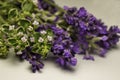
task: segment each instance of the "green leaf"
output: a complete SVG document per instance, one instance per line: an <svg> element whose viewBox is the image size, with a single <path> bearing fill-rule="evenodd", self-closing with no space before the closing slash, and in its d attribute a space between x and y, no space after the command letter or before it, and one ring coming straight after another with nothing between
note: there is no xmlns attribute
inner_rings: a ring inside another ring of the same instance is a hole
<svg viewBox="0 0 120 80"><path fill-rule="evenodd" d="M18 13L18 10L15 8L11 9L10 9L8 13L8 18L13 18L17 17Z"/></svg>
<svg viewBox="0 0 120 80"><path fill-rule="evenodd" d="M97 44L93 43L90 44L92 48L96 49L98 46Z"/></svg>
<svg viewBox="0 0 120 80"><path fill-rule="evenodd" d="M4 18L0 16L0 25L1 23L5 23L7 22L3 19Z"/></svg>
<svg viewBox="0 0 120 80"><path fill-rule="evenodd" d="M8 32L9 30L9 26L11 25L7 24L3 24L2 26L5 32Z"/></svg>
<svg viewBox="0 0 120 80"><path fill-rule="evenodd" d="M48 35L53 36L53 32L52 31L48 29L48 31L47 29Z"/></svg>
<svg viewBox="0 0 120 80"><path fill-rule="evenodd" d="M32 52L37 53L38 53L38 44L34 44L32 47Z"/></svg>
<svg viewBox="0 0 120 80"><path fill-rule="evenodd" d="M16 39L11 39L13 38L9 39L8 40L9 44L15 47L16 46L19 44L17 43Z"/></svg>
<svg viewBox="0 0 120 80"><path fill-rule="evenodd" d="M47 53L49 52L49 49L47 45L43 45L45 46L41 49L43 50L40 50L40 54L44 57L43 58L47 57Z"/></svg>
<svg viewBox="0 0 120 80"><path fill-rule="evenodd" d="M7 40L11 43L16 43L16 39L9 39Z"/></svg>
<svg viewBox="0 0 120 80"><path fill-rule="evenodd" d="M94 37L92 40L93 43L101 40L102 39L98 37Z"/></svg>
<svg viewBox="0 0 120 80"><path fill-rule="evenodd" d="M0 46L4 44L2 43L0 39Z"/></svg>
<svg viewBox="0 0 120 80"><path fill-rule="evenodd" d="M30 26L30 22L28 20L22 19L20 20L19 20L18 24L23 27L28 28Z"/></svg>
<svg viewBox="0 0 120 80"><path fill-rule="evenodd" d="M35 32L34 35L35 39L37 39L42 36L40 34L39 32Z"/></svg>
<svg viewBox="0 0 120 80"><path fill-rule="evenodd" d="M6 46L1 46L0 49L0 56L5 57L7 56L8 52L8 50Z"/></svg>
<svg viewBox="0 0 120 80"><path fill-rule="evenodd" d="M21 27L20 26L17 30L17 32L25 32L25 30Z"/></svg>
<svg viewBox="0 0 120 80"><path fill-rule="evenodd" d="M33 3L31 1L27 0L25 0L22 5L22 10L25 11L32 11L33 9Z"/></svg>

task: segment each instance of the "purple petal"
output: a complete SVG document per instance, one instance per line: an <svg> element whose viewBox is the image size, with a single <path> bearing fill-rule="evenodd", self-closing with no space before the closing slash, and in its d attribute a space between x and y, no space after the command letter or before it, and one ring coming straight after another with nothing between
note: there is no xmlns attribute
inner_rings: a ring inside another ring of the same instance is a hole
<svg viewBox="0 0 120 80"><path fill-rule="evenodd" d="M85 55L83 58L83 59L88 60L93 60L94 62L94 57L90 55L88 56Z"/></svg>
<svg viewBox="0 0 120 80"><path fill-rule="evenodd" d="M70 59L70 63L72 66L76 66L77 62L77 59L76 58L72 58Z"/></svg>

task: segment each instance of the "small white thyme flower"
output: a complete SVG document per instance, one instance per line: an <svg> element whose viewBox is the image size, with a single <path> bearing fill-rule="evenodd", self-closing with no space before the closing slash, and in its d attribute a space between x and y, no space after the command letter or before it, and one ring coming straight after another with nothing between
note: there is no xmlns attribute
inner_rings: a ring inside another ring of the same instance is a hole
<svg viewBox="0 0 120 80"><path fill-rule="evenodd" d="M28 28L29 31L32 31L33 29L32 25L31 27L30 25Z"/></svg>
<svg viewBox="0 0 120 80"><path fill-rule="evenodd" d="M32 17L35 18L35 14L33 13L32 12ZM35 0L33 0L33 1L34 1Z"/></svg>
<svg viewBox="0 0 120 80"><path fill-rule="evenodd" d="M23 32L17 32L19 33L16 35L21 36L23 35Z"/></svg>
<svg viewBox="0 0 120 80"><path fill-rule="evenodd" d="M20 51L19 51L15 54L20 55L23 53Z"/></svg>
<svg viewBox="0 0 120 80"><path fill-rule="evenodd" d="M33 23L33 25L39 25L39 22L35 20Z"/></svg>
<svg viewBox="0 0 120 80"><path fill-rule="evenodd" d="M30 41L33 42L35 42L35 38L34 37L30 37Z"/></svg>
<svg viewBox="0 0 120 80"><path fill-rule="evenodd" d="M47 35L49 36L47 36L48 41L52 41L53 40L52 36Z"/></svg>
<svg viewBox="0 0 120 80"><path fill-rule="evenodd" d="M43 42L45 40L41 37L39 37L38 42Z"/></svg>
<svg viewBox="0 0 120 80"><path fill-rule="evenodd" d="M44 30L40 31L40 33L44 35L44 34L48 33Z"/></svg>
<svg viewBox="0 0 120 80"><path fill-rule="evenodd" d="M70 28L68 26L67 31L70 31Z"/></svg>
<svg viewBox="0 0 120 80"><path fill-rule="evenodd" d="M13 30L15 27L15 25L11 25L10 27L9 25L9 30Z"/></svg>
<svg viewBox="0 0 120 80"><path fill-rule="evenodd" d="M22 42L26 42L27 40L28 39L24 36L21 38Z"/></svg>
<svg viewBox="0 0 120 80"><path fill-rule="evenodd" d="M15 47L18 49L21 47L19 45Z"/></svg>
<svg viewBox="0 0 120 80"><path fill-rule="evenodd" d="M37 0L32 0L34 4L37 4Z"/></svg>

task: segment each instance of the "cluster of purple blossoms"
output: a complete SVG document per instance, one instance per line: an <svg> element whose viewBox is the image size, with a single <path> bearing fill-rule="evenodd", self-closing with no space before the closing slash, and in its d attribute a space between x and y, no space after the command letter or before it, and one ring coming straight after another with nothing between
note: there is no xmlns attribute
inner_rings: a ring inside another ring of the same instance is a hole
<svg viewBox="0 0 120 80"><path fill-rule="evenodd" d="M52 13L53 13L57 12L57 8L54 6L46 2L48 2L48 1L53 4L55 4L54 0L38 0L38 8L41 9L46 10Z"/></svg>
<svg viewBox="0 0 120 80"><path fill-rule="evenodd" d="M107 32L108 33L104 35L102 40L96 43L98 44L98 45L105 49L110 49L110 48L115 46L119 40L120 36L117 34L120 33L120 28L119 30L118 26L111 26Z"/></svg>
<svg viewBox="0 0 120 80"><path fill-rule="evenodd" d="M81 50L79 54L85 54L84 59L90 60L94 60L93 56L89 55L92 53L96 53L100 55L101 56L105 56L106 53L108 49L109 49L113 46L116 45L116 44L119 40L120 36L117 34L120 33L120 29L116 26L111 26L108 30L106 25L98 19L91 14L87 12L87 10L83 7L81 7L78 11L77 8L73 7L74 8L70 8L66 6L63 8L65 9L67 13L65 13L64 18L67 23L67 24L72 26L71 35L72 35L72 39L73 39L75 43L79 44L79 49Z"/></svg>
<svg viewBox="0 0 120 80"><path fill-rule="evenodd" d="M27 47L23 50L22 49L22 54L16 55L22 60L27 60L32 66L32 71L34 72L38 71L44 67L44 63L43 65L41 58L42 60L42 56L41 55L37 53L33 53L32 51L32 47L29 46Z"/></svg>
<svg viewBox="0 0 120 80"><path fill-rule="evenodd" d="M51 50L51 51L54 55L58 57L59 58L55 61L58 63L62 66L65 66L70 65L75 66L77 63L77 59L75 57L76 52L74 51L73 46L74 48L73 42L71 38L67 32L61 28L59 28L54 25L53 24L50 28L53 30L54 34L54 39L53 44Z"/></svg>

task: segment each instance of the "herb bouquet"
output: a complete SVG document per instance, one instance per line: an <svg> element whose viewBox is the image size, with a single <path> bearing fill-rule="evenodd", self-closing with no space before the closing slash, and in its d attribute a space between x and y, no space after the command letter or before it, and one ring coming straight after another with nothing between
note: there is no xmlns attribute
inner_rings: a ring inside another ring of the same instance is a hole
<svg viewBox="0 0 120 80"><path fill-rule="evenodd" d="M62 8L57 5L53 0L36 0L38 1L30 0L0 0L0 56L3 57L7 57L11 48L14 49L15 55L22 60L27 60L32 66L32 71L35 72L40 70L44 65L42 61L46 59L51 54L56 57L56 63L58 63L61 67L70 66L74 66L77 64L77 60L75 56L75 55L80 54L84 54L83 59L90 60L94 60L94 57L90 54L96 54L102 57L104 57L108 50L115 46L119 40L120 29L116 26L112 26L108 28L101 20L96 18L95 16L88 12L87 11L84 7L82 7L78 9L75 7L71 7L65 6Z"/></svg>

